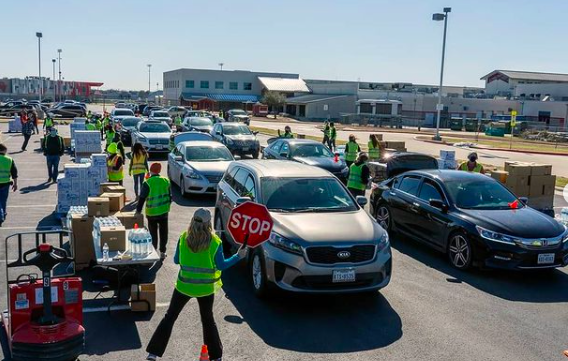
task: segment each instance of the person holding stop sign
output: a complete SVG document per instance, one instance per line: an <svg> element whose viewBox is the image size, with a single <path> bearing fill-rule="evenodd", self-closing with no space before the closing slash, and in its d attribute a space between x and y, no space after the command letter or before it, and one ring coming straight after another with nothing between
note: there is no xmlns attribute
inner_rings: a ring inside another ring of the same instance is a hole
<svg viewBox="0 0 568 361"><path fill-rule="evenodd" d="M146 349L148 353L147 360L153 361L164 355L174 324L185 305L192 298L197 298L203 327L204 344L208 346L210 358L212 360L222 360L222 345L213 314L214 294L222 287L221 272L229 268L245 257L248 240L246 238L236 254L225 260L220 238L212 232L211 214L207 209L201 208L195 212L187 231L183 232L179 239L174 257L174 263L180 266L175 288L167 312L154 333Z"/></svg>

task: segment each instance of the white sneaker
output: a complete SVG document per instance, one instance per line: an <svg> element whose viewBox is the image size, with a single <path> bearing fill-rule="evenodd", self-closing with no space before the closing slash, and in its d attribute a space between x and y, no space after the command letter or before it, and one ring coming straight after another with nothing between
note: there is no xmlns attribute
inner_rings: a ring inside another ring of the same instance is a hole
<svg viewBox="0 0 568 361"><path fill-rule="evenodd" d="M152 354L148 354L147 358L146 359L146 360L151 361L156 361L158 357L156 355Z"/></svg>

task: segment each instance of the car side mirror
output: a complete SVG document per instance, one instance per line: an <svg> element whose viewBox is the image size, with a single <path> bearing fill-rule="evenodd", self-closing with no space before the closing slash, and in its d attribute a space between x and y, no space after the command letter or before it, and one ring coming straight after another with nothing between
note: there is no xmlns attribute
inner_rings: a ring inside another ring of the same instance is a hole
<svg viewBox="0 0 568 361"><path fill-rule="evenodd" d="M430 205L431 206L443 212L447 212L448 211L448 207L442 200L438 199L430 199L429 203Z"/></svg>
<svg viewBox="0 0 568 361"><path fill-rule="evenodd" d="M288 153L280 153L280 156L283 157L287 158L288 157Z"/></svg>
<svg viewBox="0 0 568 361"><path fill-rule="evenodd" d="M174 160L177 162L183 162L183 156L179 155L175 155L177 156L174 156Z"/></svg>
<svg viewBox="0 0 568 361"><path fill-rule="evenodd" d="M252 134L256 136L257 135L259 134L259 131L253 131Z"/></svg>
<svg viewBox="0 0 568 361"><path fill-rule="evenodd" d="M217 136L218 135L222 135L221 131L216 131Z"/></svg>
<svg viewBox="0 0 568 361"><path fill-rule="evenodd" d="M239 197L236 201L236 206L238 206L246 202L251 201L251 198L249 197Z"/></svg>
<svg viewBox="0 0 568 361"><path fill-rule="evenodd" d="M523 205L527 205L528 203L528 198L526 197L519 197L519 199Z"/></svg>
<svg viewBox="0 0 568 361"><path fill-rule="evenodd" d="M362 196L357 196L356 199L357 204L363 207L366 205L367 205L368 201L366 197Z"/></svg>

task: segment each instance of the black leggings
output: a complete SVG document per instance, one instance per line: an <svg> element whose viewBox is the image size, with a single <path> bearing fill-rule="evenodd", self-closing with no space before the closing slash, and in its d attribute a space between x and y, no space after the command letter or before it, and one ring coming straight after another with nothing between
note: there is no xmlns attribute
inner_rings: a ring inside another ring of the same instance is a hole
<svg viewBox="0 0 568 361"><path fill-rule="evenodd" d="M191 298L175 289L174 290L168 310L155 331L147 347L146 351L159 357L162 357L164 353L171 335L174 324L183 308ZM213 295L202 297L197 297L203 330L203 344L208 346L209 355L211 360L215 360L221 358L223 349L214 317L213 313L214 293Z"/></svg>

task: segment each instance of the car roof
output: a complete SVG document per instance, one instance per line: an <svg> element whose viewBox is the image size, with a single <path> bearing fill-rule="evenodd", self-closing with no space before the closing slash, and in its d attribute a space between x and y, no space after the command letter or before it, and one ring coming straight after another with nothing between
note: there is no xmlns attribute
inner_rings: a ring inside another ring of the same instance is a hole
<svg viewBox="0 0 568 361"><path fill-rule="evenodd" d="M275 141L281 140L288 143L292 145L301 144L307 144L322 145L322 143L321 142L309 139L301 139L283 138L279 138Z"/></svg>
<svg viewBox="0 0 568 361"><path fill-rule="evenodd" d="M226 147L223 144L215 141L186 141L178 143L187 146L198 146L217 147Z"/></svg>
<svg viewBox="0 0 568 361"><path fill-rule="evenodd" d="M233 122L222 122L217 124L223 127L233 127L242 126L246 126L246 124Z"/></svg>
<svg viewBox="0 0 568 361"><path fill-rule="evenodd" d="M493 180L493 178L480 173L462 171L458 170L417 170L404 173L402 175L411 174L418 175L427 176L441 180L442 182L449 181L460 181L483 180Z"/></svg>
<svg viewBox="0 0 568 361"><path fill-rule="evenodd" d="M195 120L193 119L200 120L206 120L210 121L211 120L207 117L200 117L192 116L190 117L186 117L190 120Z"/></svg>
<svg viewBox="0 0 568 361"><path fill-rule="evenodd" d="M246 160L244 161L235 161L233 164L246 168L252 171L260 177L289 177L308 178L333 177L330 173L322 168L310 166L300 163L291 161L279 160Z"/></svg>

